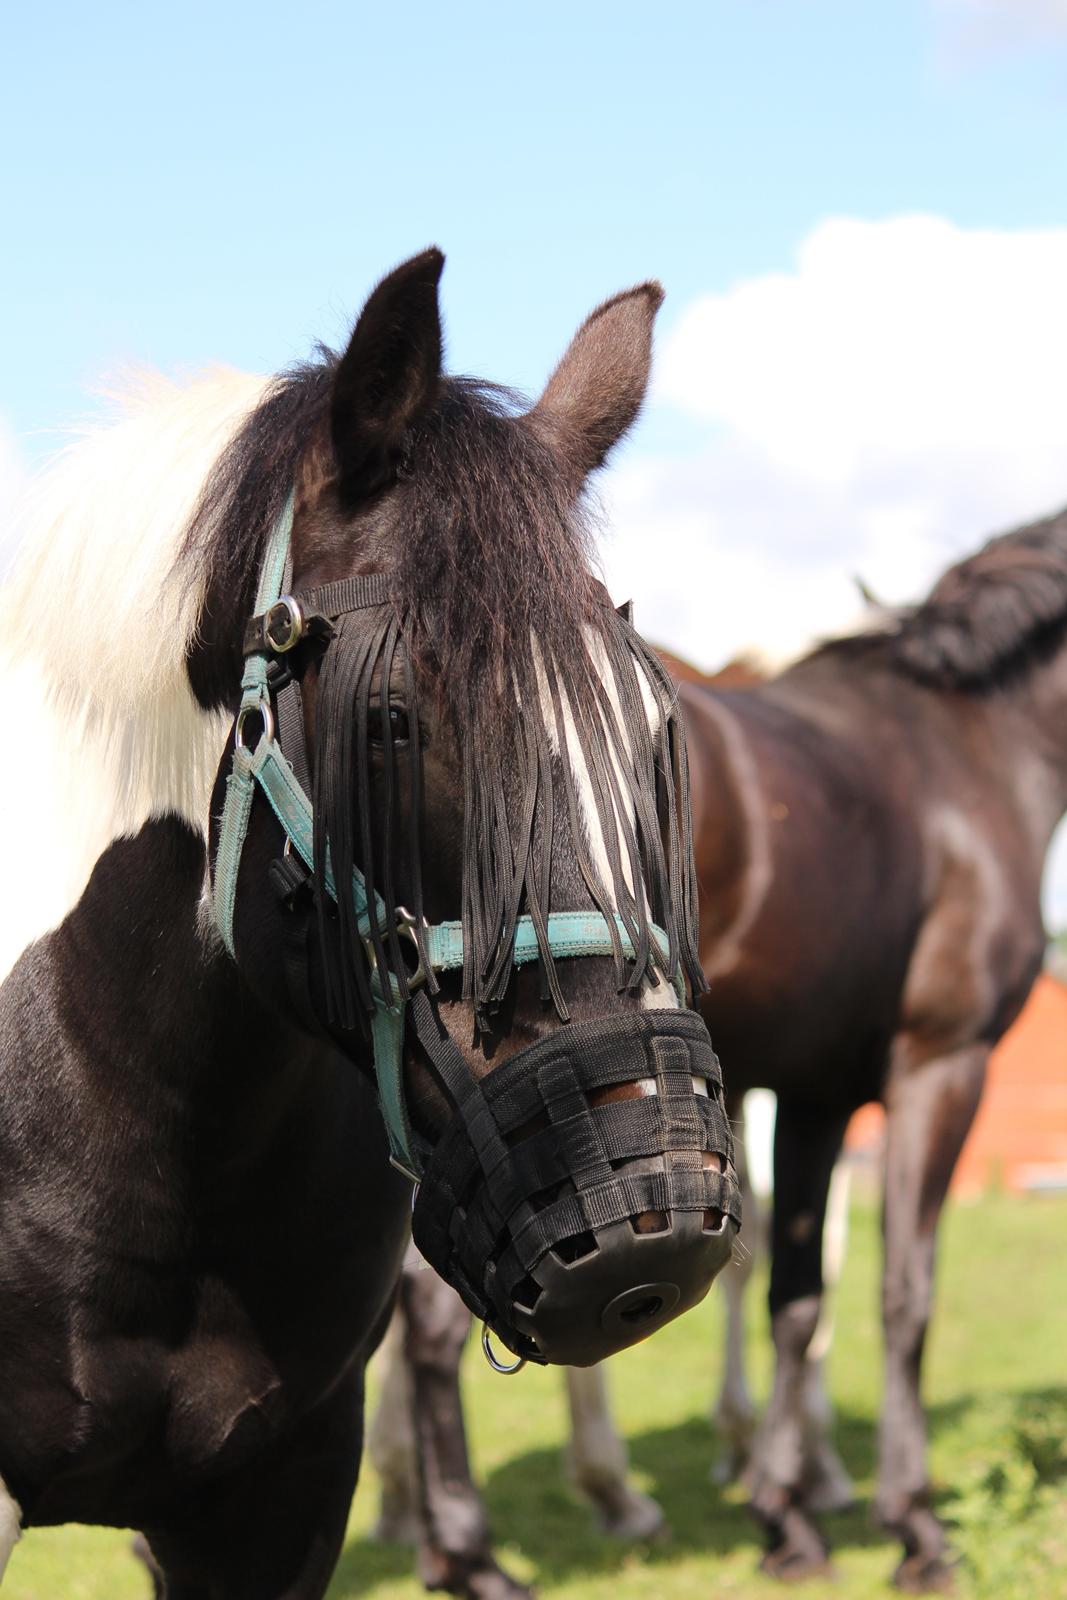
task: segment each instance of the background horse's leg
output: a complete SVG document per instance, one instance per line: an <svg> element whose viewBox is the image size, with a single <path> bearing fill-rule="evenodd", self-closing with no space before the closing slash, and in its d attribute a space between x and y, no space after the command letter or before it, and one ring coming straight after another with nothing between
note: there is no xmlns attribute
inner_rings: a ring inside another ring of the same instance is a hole
<svg viewBox="0 0 1067 1600"><path fill-rule="evenodd" d="M816 1513L846 1510L856 1502L853 1482L832 1442L833 1412L826 1384L826 1363L834 1335L834 1293L839 1283L847 1246L851 1172L846 1160L836 1162L830 1184L823 1238L823 1295L818 1323L806 1356L803 1406L805 1431L802 1499L808 1510Z"/></svg>
<svg viewBox="0 0 1067 1600"><path fill-rule="evenodd" d="M754 1445L752 1510L767 1532L769 1545L762 1567L773 1575L795 1579L825 1567L828 1546L801 1504L804 1469L806 1356L819 1319L822 1290L822 1234L829 1182L848 1116L779 1099L775 1131L770 1304L776 1365L773 1393Z"/></svg>
<svg viewBox="0 0 1067 1600"><path fill-rule="evenodd" d="M566 1368L565 1373L572 1432L567 1457L568 1474L577 1487L591 1502L603 1531L623 1538L646 1539L658 1534L665 1526L664 1512L656 1501L627 1483L628 1451L612 1420L605 1369L600 1365L584 1369Z"/></svg>
<svg viewBox="0 0 1067 1600"><path fill-rule="evenodd" d="M750 1178L745 1140L743 1097L726 1095L726 1108L734 1133L734 1157L742 1198L743 1230L735 1245L733 1259L720 1276L726 1303L726 1334L724 1366L719 1394L711 1415L719 1442L719 1452L711 1467L712 1482L724 1485L743 1476L748 1467L757 1423L757 1411L746 1379L744 1309L745 1295L763 1243L764 1213Z"/></svg>
<svg viewBox="0 0 1067 1600"><path fill-rule="evenodd" d="M405 1330L403 1311L399 1301L379 1353L381 1377L380 1399L368 1432L368 1454L380 1480L381 1492L378 1518L370 1537L381 1541L416 1545L420 1531L416 1440L413 1421L410 1376L404 1349ZM411 1270L406 1260L404 1272Z"/></svg>
<svg viewBox="0 0 1067 1600"><path fill-rule="evenodd" d="M944 1530L929 1505L925 1420L920 1399L920 1367L932 1296L937 1225L955 1164L980 1101L989 1050L977 1044L917 1065L906 1037L895 1046L886 1097L888 1114L884 1215L885 1255L883 1285L886 1381L880 1444L879 1483L876 1505L882 1523L904 1541L905 1556L894 1577L900 1587L915 1592L948 1587L952 1569Z"/></svg>
<svg viewBox="0 0 1067 1600"><path fill-rule="evenodd" d="M131 1545L131 1550L136 1559L146 1568L152 1587L153 1600L164 1600L164 1576L156 1560L146 1537L139 1533L134 1536Z"/></svg>
<svg viewBox="0 0 1067 1600"><path fill-rule="evenodd" d="M419 1486L419 1572L425 1587L479 1600L529 1600L530 1591L507 1574L493 1558L486 1508L471 1478L459 1381L460 1360L472 1318L456 1292L431 1270L406 1270L401 1279L399 1302L404 1313L404 1347L410 1374Z"/></svg>

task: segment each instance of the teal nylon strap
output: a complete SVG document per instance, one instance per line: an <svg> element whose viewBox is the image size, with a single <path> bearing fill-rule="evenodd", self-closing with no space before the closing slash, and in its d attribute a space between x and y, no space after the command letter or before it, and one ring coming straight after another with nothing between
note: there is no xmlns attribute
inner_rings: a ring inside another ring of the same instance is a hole
<svg viewBox="0 0 1067 1600"><path fill-rule="evenodd" d="M233 923L238 867L248 824L255 785L250 775L250 753L243 749L236 749L231 772L227 779L218 850L216 854L214 907L220 934L230 955L234 956Z"/></svg>

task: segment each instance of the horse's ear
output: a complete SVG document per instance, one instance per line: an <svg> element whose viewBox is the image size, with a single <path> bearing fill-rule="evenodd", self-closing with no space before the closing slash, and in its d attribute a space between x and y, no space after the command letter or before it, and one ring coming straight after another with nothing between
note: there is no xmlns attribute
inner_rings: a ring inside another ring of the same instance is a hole
<svg viewBox="0 0 1067 1600"><path fill-rule="evenodd" d="M652 325L665 293L657 282L650 282L612 298L596 309L578 330L529 417L535 425L548 424L556 440L568 454L580 484L589 472L599 467L635 419L645 395L651 369Z"/></svg>
<svg viewBox="0 0 1067 1600"><path fill-rule="evenodd" d="M437 291L445 257L433 247L399 266L379 283L366 302L336 373L331 405L331 431L342 499L359 500L392 480L404 451L411 425L434 401L441 373L442 338Z"/></svg>

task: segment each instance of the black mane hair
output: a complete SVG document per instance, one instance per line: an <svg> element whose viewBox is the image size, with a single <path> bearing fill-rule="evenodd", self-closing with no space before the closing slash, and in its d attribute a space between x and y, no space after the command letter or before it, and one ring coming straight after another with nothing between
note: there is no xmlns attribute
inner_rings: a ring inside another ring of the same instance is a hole
<svg viewBox="0 0 1067 1600"><path fill-rule="evenodd" d="M658 661L611 604L592 573L586 519L552 445L508 391L463 378L442 379L435 405L413 426L395 491L395 585L391 615L346 617L325 656L320 679L314 767L320 926L332 1020L352 1028L372 1009L369 964L347 899L334 917L323 894L327 843L338 884L356 863L392 913L396 819L404 782L417 818L420 780L417 736L411 737L404 774L387 743L384 827L375 827L367 742L373 681L385 692L393 659L404 662L412 716L416 689L434 694L455 730L464 768L463 922L465 954L464 989L483 1021L503 997L509 980L516 918L527 912L536 926L545 992L567 1016L545 928L552 898L553 792L563 791L581 878L612 932L620 988L682 970L695 992L704 986L698 955L686 760L674 689ZM291 488L302 456L327 419L337 356L322 348L318 361L277 378L215 465L188 530L182 557L206 576L201 626L188 658L191 683L205 705L234 705L241 669L240 646L265 542ZM608 855L608 881L603 883L587 844L578 793L583 781L592 793ZM402 975L404 963L388 918L372 928L376 959ZM635 954L628 962L613 918L619 913ZM649 924L664 928L670 948L661 954ZM377 835L391 842L377 863L369 841Z"/></svg>
<svg viewBox="0 0 1067 1600"><path fill-rule="evenodd" d="M841 656L881 666L941 690L983 693L1017 680L1059 646L1067 629L1067 510L993 538L975 553L946 570L924 601L889 617L888 626L829 641L807 659Z"/></svg>
<svg viewBox="0 0 1067 1600"><path fill-rule="evenodd" d="M950 568L901 627L896 645L902 665L919 679L943 687L976 690L994 686L1025 671L1059 643L1067 626L1067 513L1063 512L991 539L981 550Z"/></svg>

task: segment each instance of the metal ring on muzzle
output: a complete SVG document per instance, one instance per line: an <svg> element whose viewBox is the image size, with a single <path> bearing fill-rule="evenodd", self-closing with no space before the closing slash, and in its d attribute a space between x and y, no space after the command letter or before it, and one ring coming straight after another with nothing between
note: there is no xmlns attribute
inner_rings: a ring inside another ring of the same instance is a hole
<svg viewBox="0 0 1067 1600"><path fill-rule="evenodd" d="M702 1019L692 1010L635 1011L594 1022L567 1025L475 1080L459 1051L444 1036L431 1053L457 1108L426 1165L413 1218L414 1241L428 1260L515 1355L537 1362L587 1366L643 1338L700 1301L729 1257L741 1216L718 1062Z"/></svg>

